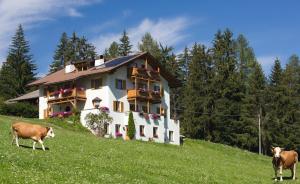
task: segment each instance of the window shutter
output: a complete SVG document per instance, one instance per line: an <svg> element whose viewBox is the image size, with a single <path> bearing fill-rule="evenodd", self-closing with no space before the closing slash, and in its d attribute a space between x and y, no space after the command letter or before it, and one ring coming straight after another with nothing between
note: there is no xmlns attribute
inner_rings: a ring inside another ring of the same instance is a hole
<svg viewBox="0 0 300 184"><path fill-rule="evenodd" d="M160 90L161 95L163 98L164 94L164 90L163 85Z"/></svg>
<svg viewBox="0 0 300 184"><path fill-rule="evenodd" d="M126 80L121 81L123 82L122 89L126 89Z"/></svg>
<svg viewBox="0 0 300 184"><path fill-rule="evenodd" d="M117 111L116 105L117 105L115 100L114 102L113 100L113 110L116 111Z"/></svg>
<svg viewBox="0 0 300 184"><path fill-rule="evenodd" d="M94 88L95 85L94 84L95 82L93 78L91 81L91 88Z"/></svg>
<svg viewBox="0 0 300 184"><path fill-rule="evenodd" d="M104 86L103 85L103 81L102 78L99 78L100 87Z"/></svg>
<svg viewBox="0 0 300 184"><path fill-rule="evenodd" d="M121 111L119 112L124 112L124 103L122 102L120 102L121 107Z"/></svg>
<svg viewBox="0 0 300 184"><path fill-rule="evenodd" d="M115 79L115 88L118 89L118 79Z"/></svg>

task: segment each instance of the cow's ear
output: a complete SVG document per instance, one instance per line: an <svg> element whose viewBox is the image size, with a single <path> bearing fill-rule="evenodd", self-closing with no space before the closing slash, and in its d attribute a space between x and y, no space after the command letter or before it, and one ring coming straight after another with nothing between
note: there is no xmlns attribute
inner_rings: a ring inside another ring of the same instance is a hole
<svg viewBox="0 0 300 184"><path fill-rule="evenodd" d="M50 127L46 127L47 131L47 133L50 129Z"/></svg>
<svg viewBox="0 0 300 184"><path fill-rule="evenodd" d="M270 148L272 153L274 153L274 148L276 148L272 146L271 148Z"/></svg>

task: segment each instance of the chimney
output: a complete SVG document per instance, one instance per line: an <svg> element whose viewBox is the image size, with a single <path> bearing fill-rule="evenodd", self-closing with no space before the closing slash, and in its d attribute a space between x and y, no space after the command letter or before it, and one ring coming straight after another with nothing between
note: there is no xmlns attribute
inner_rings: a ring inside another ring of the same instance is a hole
<svg viewBox="0 0 300 184"><path fill-rule="evenodd" d="M72 62L68 62L65 67L65 73L70 73L74 71L75 71L76 67L75 69L75 65L72 64Z"/></svg>
<svg viewBox="0 0 300 184"><path fill-rule="evenodd" d="M104 57L105 56L101 55L95 60L95 67L102 65L105 63Z"/></svg>

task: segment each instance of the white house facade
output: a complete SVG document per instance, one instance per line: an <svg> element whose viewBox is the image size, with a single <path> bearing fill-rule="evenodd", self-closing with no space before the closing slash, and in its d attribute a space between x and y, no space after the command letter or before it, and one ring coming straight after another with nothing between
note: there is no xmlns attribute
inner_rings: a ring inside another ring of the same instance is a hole
<svg viewBox="0 0 300 184"><path fill-rule="evenodd" d="M178 85L175 78L159 65L151 55L147 53L141 53L136 55L121 57L106 62L103 58L98 59L94 62L83 62L66 65L64 69L51 74L30 84L39 86L39 118L42 119L54 117L65 117L72 114L74 108L80 112L80 119L82 124L86 127L86 120L85 118L88 113L99 113L104 109L113 118L113 122L106 125L105 129L107 136L115 137L127 138L127 130L129 111L133 112L134 121L136 130L135 139L146 141L150 140L161 143L180 144L180 128L179 121L171 120L170 109L170 87Z"/></svg>

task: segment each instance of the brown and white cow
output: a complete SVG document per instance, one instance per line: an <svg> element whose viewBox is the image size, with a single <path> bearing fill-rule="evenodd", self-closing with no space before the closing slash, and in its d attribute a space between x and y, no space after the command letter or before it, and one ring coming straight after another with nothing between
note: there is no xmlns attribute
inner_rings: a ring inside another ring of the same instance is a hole
<svg viewBox="0 0 300 184"><path fill-rule="evenodd" d="M19 147L18 139L20 138L25 139L32 139L33 141L33 150L35 150L35 145L38 141L42 146L42 148L45 152L45 148L43 144L44 139L50 137L54 137L55 135L52 127L44 127L40 125L27 123L23 122L14 122L11 127L13 136L12 143L12 145L15 139L15 141L17 146Z"/></svg>
<svg viewBox="0 0 300 184"><path fill-rule="evenodd" d="M289 151L284 151L284 149L279 147L272 147L271 149L273 154L273 158L272 160L273 166L275 173L275 181L277 181L277 173L279 169L280 179L280 181L283 181L282 177L282 173L283 169L290 169L291 171L293 180L295 180L296 176L296 169L298 160L298 156L297 152L293 150Z"/></svg>

